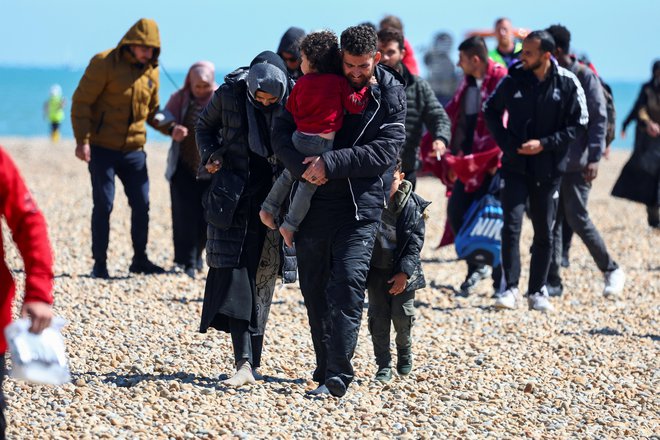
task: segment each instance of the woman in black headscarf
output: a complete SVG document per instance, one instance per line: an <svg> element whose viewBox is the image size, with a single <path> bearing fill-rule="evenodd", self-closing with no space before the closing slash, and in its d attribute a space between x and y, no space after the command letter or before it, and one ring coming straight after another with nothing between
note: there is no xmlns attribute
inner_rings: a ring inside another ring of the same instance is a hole
<svg viewBox="0 0 660 440"><path fill-rule="evenodd" d="M239 68L228 75L200 116L196 126L196 134L202 162L213 176L210 190L206 197L206 216L209 223L206 248L209 271L206 283L200 330L204 334L209 327L231 333L236 369L234 376L223 382L228 385L239 386L254 382L261 355L263 336L279 264L279 236L269 232L259 219L260 206L271 188L276 169L270 139L273 120L283 109L292 86L282 59L273 52L265 51L258 55L248 67Z"/></svg>
<svg viewBox="0 0 660 440"><path fill-rule="evenodd" d="M624 167L612 191L612 195L645 204L647 209L647 221L650 227L660 229L660 60L656 60L653 65L652 70L653 75L650 81L643 85L639 95L633 108L623 124L622 133L623 139L627 125L633 121L637 121L634 148L632 155Z"/></svg>

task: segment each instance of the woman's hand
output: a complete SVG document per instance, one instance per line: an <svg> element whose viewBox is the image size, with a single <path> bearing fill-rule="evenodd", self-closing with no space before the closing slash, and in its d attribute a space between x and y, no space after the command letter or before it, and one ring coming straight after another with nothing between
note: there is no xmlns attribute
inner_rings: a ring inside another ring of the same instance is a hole
<svg viewBox="0 0 660 440"><path fill-rule="evenodd" d="M177 142L181 142L188 134L188 130L185 126L177 124L173 127L171 135L173 140Z"/></svg>

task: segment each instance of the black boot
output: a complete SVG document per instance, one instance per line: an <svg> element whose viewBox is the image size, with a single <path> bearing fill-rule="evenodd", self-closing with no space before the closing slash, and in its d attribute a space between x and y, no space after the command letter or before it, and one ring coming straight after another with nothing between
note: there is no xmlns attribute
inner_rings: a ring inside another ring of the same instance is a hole
<svg viewBox="0 0 660 440"><path fill-rule="evenodd" d="M129 271L133 273L144 274L160 274L165 273L165 270L161 267L153 263L145 256L138 258L134 257L132 263L129 268Z"/></svg>

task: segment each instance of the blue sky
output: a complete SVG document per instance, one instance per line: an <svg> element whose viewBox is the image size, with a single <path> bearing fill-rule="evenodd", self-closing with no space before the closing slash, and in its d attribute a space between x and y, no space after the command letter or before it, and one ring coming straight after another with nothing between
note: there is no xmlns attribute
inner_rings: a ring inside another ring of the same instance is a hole
<svg viewBox="0 0 660 440"><path fill-rule="evenodd" d="M140 17L154 18L159 24L163 48L160 62L170 70L184 70L196 60L207 59L215 63L219 71L224 72L248 63L254 55L265 49L275 49L283 32L292 24L308 30L328 28L340 33L345 27L365 21L377 22L386 14L395 14L403 19L406 35L420 56L438 30L446 30L453 34L457 44L469 29L492 27L494 19L500 16L510 16L514 25L534 29L560 22L572 31L574 49L588 53L602 75L609 80L643 80L650 77L650 65L660 54L657 44L660 40L660 0L631 0L614 2L587 0L514 1L510 0L485 1L403 0L362 1L338 0L331 1L267 0L140 1L116 0L111 1L69 0L50 1L40 0L3 0L3 24L0 28L0 37L3 42L0 54L0 65L84 67L94 53L114 46L129 27Z"/></svg>

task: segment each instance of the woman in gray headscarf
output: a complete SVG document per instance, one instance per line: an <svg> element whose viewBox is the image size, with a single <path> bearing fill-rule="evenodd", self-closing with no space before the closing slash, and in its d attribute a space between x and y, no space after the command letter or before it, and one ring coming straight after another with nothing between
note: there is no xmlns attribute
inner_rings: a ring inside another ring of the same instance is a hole
<svg viewBox="0 0 660 440"><path fill-rule="evenodd" d="M271 146L272 122L283 109L292 86L282 59L273 52L267 51L258 55L248 67L239 68L227 76L199 117L196 127L196 135L202 163L213 176L210 190L206 197L206 216L209 223L206 248L209 271L206 283L200 330L204 334L209 327L231 333L237 373L223 382L227 385L238 386L254 382L257 368L260 364L263 337L279 263L279 236L266 228L259 219L260 206L271 188L276 169Z"/></svg>

